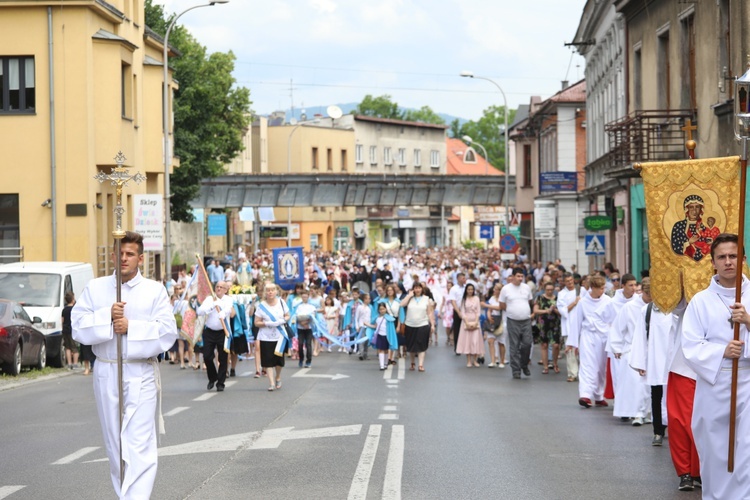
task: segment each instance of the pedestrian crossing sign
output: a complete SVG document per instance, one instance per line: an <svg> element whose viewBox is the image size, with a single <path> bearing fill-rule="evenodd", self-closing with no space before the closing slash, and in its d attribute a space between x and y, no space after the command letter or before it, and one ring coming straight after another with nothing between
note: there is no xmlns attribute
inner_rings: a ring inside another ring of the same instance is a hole
<svg viewBox="0 0 750 500"><path fill-rule="evenodd" d="M604 239L602 235L585 235L585 255L605 255L605 248Z"/></svg>

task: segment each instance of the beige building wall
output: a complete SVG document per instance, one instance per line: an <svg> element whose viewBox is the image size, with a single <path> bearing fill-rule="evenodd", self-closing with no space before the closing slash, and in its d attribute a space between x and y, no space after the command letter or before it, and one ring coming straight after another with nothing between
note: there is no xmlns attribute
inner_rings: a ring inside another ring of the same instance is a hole
<svg viewBox="0 0 750 500"><path fill-rule="evenodd" d="M47 1L19 1L0 6L0 57L33 56L34 66L36 108L31 114L0 113L0 134L3 152L0 165L4 172L17 171L18 175L5 176L0 193L18 194L20 239L25 261L57 260L90 262L103 273L109 269L96 260L103 254L99 246L110 245L113 226L114 188L107 183L100 184L93 178L100 169L109 175L116 154L121 150L132 175L137 171L150 177L146 183L125 188L123 228L133 228L130 200L133 194L162 192L161 127L161 66L144 65L147 55L158 63L161 51L157 39L144 39L143 0L112 0L110 8L99 2ZM52 192L52 167L50 129L48 7L51 7L53 48L52 64L54 75L56 192ZM53 249L53 210L57 218L56 253ZM49 197L56 201L50 209L39 205ZM68 214L69 208L78 208L77 215Z"/></svg>

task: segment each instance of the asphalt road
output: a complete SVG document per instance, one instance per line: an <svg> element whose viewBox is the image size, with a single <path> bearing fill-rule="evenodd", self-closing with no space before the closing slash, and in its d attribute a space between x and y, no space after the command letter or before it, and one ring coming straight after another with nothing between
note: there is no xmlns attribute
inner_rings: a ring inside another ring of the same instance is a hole
<svg viewBox="0 0 750 500"><path fill-rule="evenodd" d="M669 457L668 438L662 448L651 447L652 427L635 428L616 419L610 409L581 409L577 404L577 384L566 382L564 363L560 374L542 375L540 367L534 363L531 377L512 381L510 369L465 368L465 358L454 356L451 349L442 345L428 349L425 373L411 372L402 359L396 367L381 373L374 358L364 362L342 353L325 353L314 359L311 371L297 369L296 362L287 361L282 389L269 394L267 379L253 379L254 364L245 360L224 393L207 392L205 373L163 363L164 409L167 433L161 440L159 470L153 495L155 499L279 498L336 499L467 499L471 498L528 499L697 499L701 493L678 493L677 479ZM114 499L93 399L92 378L74 374L0 391L0 499Z"/></svg>

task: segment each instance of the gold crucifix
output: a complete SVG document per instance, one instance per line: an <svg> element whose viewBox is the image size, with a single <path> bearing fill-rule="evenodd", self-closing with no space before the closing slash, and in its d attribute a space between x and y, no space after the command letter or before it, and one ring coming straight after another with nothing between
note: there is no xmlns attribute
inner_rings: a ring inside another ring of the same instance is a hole
<svg viewBox="0 0 750 500"><path fill-rule="evenodd" d="M147 178L139 172L131 176L123 165L126 160L124 155L120 150L114 159L117 167L113 167L109 175L105 174L100 170L94 178L101 183L105 181L110 181L112 186L116 187L116 205L114 209L115 217L115 229L112 234L115 239L121 239L125 236L125 232L122 228L122 216L125 211L122 205L122 189L132 180L139 184Z"/></svg>
<svg viewBox="0 0 750 500"><path fill-rule="evenodd" d="M687 118L685 121L685 126L681 127L681 130L687 134L686 148L688 148L689 158L694 159L694 151L697 145L696 141L692 138L692 132L697 130L697 126L693 125L691 119Z"/></svg>

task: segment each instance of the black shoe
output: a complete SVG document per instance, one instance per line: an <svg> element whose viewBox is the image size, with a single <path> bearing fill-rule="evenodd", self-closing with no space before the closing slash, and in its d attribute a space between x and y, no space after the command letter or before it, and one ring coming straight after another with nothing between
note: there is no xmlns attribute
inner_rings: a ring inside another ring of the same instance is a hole
<svg viewBox="0 0 750 500"><path fill-rule="evenodd" d="M236 375L235 369L230 369L230 371L229 376L231 377L235 377Z"/></svg>
<svg viewBox="0 0 750 500"><path fill-rule="evenodd" d="M694 483L694 487L703 489L702 488L702 480L700 476L696 476L698 477L692 477L693 483Z"/></svg>
<svg viewBox="0 0 750 500"><path fill-rule="evenodd" d="M223 384L219 384L215 387L217 388L217 392L223 392L225 387Z"/></svg>
<svg viewBox="0 0 750 500"><path fill-rule="evenodd" d="M477 360L478 364L483 365L485 361L485 358L483 357L478 357Z"/></svg>
<svg viewBox="0 0 750 500"><path fill-rule="evenodd" d="M207 390L211 390L213 389L215 385L215 381L209 381L207 385Z"/></svg>
<svg viewBox="0 0 750 500"><path fill-rule="evenodd" d="M521 374L519 373L513 373L512 377L514 378L512 379L521 379Z"/></svg>
<svg viewBox="0 0 750 500"><path fill-rule="evenodd" d="M359 358L359 360L364 360L364 359L363 355L360 355Z"/></svg>
<svg viewBox="0 0 750 500"><path fill-rule="evenodd" d="M685 474L680 477L680 482L678 488L679 491L694 491L694 481L690 474Z"/></svg>
<svg viewBox="0 0 750 500"><path fill-rule="evenodd" d="M528 376L526 377L531 376L531 374L530 369L528 367L524 367L522 370L524 375Z"/></svg>

